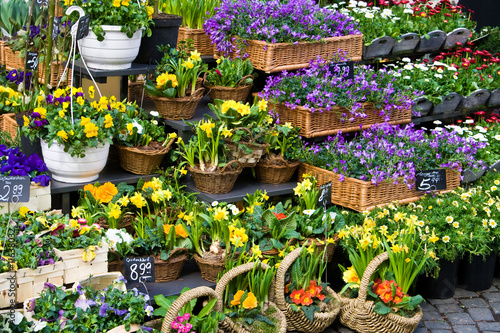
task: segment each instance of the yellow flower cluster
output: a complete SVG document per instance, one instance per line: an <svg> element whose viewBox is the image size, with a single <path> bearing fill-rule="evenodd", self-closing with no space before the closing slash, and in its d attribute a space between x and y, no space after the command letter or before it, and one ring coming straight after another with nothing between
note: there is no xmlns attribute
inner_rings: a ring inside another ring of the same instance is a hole
<svg viewBox="0 0 500 333"><path fill-rule="evenodd" d="M240 116L245 116L250 114L250 107L248 104L244 104L240 102L237 102L233 100L226 100L221 106L221 111L224 115L225 114L231 109L233 109L237 111Z"/></svg>
<svg viewBox="0 0 500 333"><path fill-rule="evenodd" d="M178 86L178 81L176 75L167 73L162 73L164 74L159 75L156 80L156 86L158 89L162 89L166 85L168 81L171 81L172 83L172 87L174 87L174 88Z"/></svg>
<svg viewBox="0 0 500 333"><path fill-rule="evenodd" d="M229 225L230 237L230 242L236 247L243 247L246 242L248 241L248 237L244 228L243 227L239 228L238 228L233 225Z"/></svg>

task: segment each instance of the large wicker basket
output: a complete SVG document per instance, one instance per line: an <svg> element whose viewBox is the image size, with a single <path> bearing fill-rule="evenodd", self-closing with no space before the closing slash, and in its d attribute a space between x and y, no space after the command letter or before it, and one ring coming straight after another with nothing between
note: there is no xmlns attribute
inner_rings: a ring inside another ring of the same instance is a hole
<svg viewBox="0 0 500 333"><path fill-rule="evenodd" d="M188 170L190 171L197 190L204 193L217 194L227 193L231 191L242 169L241 163L235 160L226 164L221 170L213 171L201 171L198 166L193 168L188 166ZM239 164L237 168L231 166L235 163Z"/></svg>
<svg viewBox="0 0 500 333"><path fill-rule="evenodd" d="M417 191L414 185L411 189L402 181L397 184L388 181L375 185L370 182L348 177L343 181L339 181L339 174L304 163L301 163L299 167L299 181L302 181L302 175L308 173L316 177L318 184L322 184L332 181L332 188L331 203L352 209L360 212L366 210L370 210L378 206L383 206L395 201L402 203L407 203L416 201L426 193L423 191ZM446 169L446 182L447 190L436 192L443 193L452 190L460 185L460 173L454 170Z"/></svg>
<svg viewBox="0 0 500 333"><path fill-rule="evenodd" d="M172 303L163 320L161 328L161 333L171 333L172 329L171 325L176 318L183 307L185 305L192 300L202 297L207 297L210 299L216 299L217 295L214 290L205 286L201 286L196 288L189 290L183 293ZM222 312L222 309L217 308L217 302L213 310L214 311ZM218 332L223 333L219 330Z"/></svg>
<svg viewBox="0 0 500 333"><path fill-rule="evenodd" d="M249 59L255 69L261 70L267 73L279 72L285 70L294 70L309 66L310 61L318 56L324 59L329 59L340 52L347 52L350 59L354 61L359 61L362 57L363 35L348 35L346 36L326 38L318 42L298 42L297 44L285 43L269 43L257 40L246 40L245 52L249 55ZM220 56L217 50L215 57Z"/></svg>
<svg viewBox="0 0 500 333"><path fill-rule="evenodd" d="M217 297L217 307L222 310L224 306L224 293L227 286L231 280L242 274L252 271L254 269L255 263L251 262L233 268L224 274L217 283L215 290ZM232 319L226 316L226 318L220 323L225 333L250 333L254 331L250 327L244 327L238 322L233 321ZM287 321L284 314L280 310L274 302L268 302L268 307L274 307L276 311L273 316L278 319L277 328L277 332L284 333L287 331ZM265 270L270 267L267 264L261 263L260 267ZM269 293L272 293L271 289Z"/></svg>
<svg viewBox="0 0 500 333"><path fill-rule="evenodd" d="M285 314L287 322L287 330L311 333L318 333L322 332L333 323L340 309L340 300L338 296L331 288L327 287L327 292L334 306L329 311L323 312L315 312L313 322L309 321L302 311L294 311L286 300L284 292L285 288L285 281L286 273L295 261L300 255L302 248L298 247L286 256L281 263L278 269L276 277L275 293L276 303L279 309Z"/></svg>
<svg viewBox="0 0 500 333"><path fill-rule="evenodd" d="M151 96L147 94L144 90L144 81L129 81L128 84L128 96L127 100L130 102L134 102L138 103L139 106L141 102L142 101L152 101L152 100Z"/></svg>
<svg viewBox="0 0 500 333"><path fill-rule="evenodd" d="M212 56L214 52L214 46L211 42L210 37L205 33L204 29L193 29L185 27L180 27L178 34L178 42L183 41L189 39L193 40L193 45L194 49L198 51L202 56L205 55Z"/></svg>
<svg viewBox="0 0 500 333"><path fill-rule="evenodd" d="M333 135L341 131L344 133L348 132L359 131L362 129L369 129L373 124L386 122L383 116L380 116L380 109L376 109L372 103L365 103L364 107L366 118L356 117L353 121L343 120L339 117L343 114L349 114L349 110L342 107L335 107L332 111L320 110L313 112L303 107L299 106L295 109L289 108L282 104L275 105L275 110L279 117L281 123L289 122L295 127L300 127L300 135L309 138L321 136ZM393 125L411 123L411 108L400 111L393 109L390 113L388 123Z"/></svg>
<svg viewBox="0 0 500 333"><path fill-rule="evenodd" d="M219 273L224 271L225 267L225 259L217 260L213 260L201 257L197 254L194 254L194 258L200 270L201 275L204 280L211 282L217 282L217 280Z"/></svg>
<svg viewBox="0 0 500 333"><path fill-rule="evenodd" d="M161 260L159 256L154 256L155 270L155 282L164 282L173 281L179 278L185 263L188 258L188 250L185 248L177 248L172 250L168 259L169 260Z"/></svg>
<svg viewBox="0 0 500 333"><path fill-rule="evenodd" d="M70 68L66 69L66 74L64 80L61 80L62 77L64 72L64 64L56 62L52 62L51 67L50 81L48 82L52 87L56 87L59 83L61 81L60 86L64 87L70 85L72 72ZM45 63L41 63L39 70L39 82L45 85Z"/></svg>
<svg viewBox="0 0 500 333"><path fill-rule="evenodd" d="M194 115L198 104L202 97L204 92L204 88L199 88L192 95L179 98L167 98L163 97L151 96L158 111L163 118L171 120L186 120L191 119Z"/></svg>
<svg viewBox="0 0 500 333"><path fill-rule="evenodd" d="M253 77L250 75L246 76L240 79L236 87L215 86L208 82L205 73L204 81L204 85L207 90L210 97L212 104L215 99L226 100L232 100L245 103L252 87L252 85L242 85L242 83L245 79Z"/></svg>
<svg viewBox="0 0 500 333"><path fill-rule="evenodd" d="M0 130L2 130L8 132L12 138L15 138L17 135L19 127L17 124L15 117L15 113L6 113L8 114L4 114L0 115Z"/></svg>
<svg viewBox="0 0 500 333"><path fill-rule="evenodd" d="M389 258L388 253L385 252L375 257L369 264L365 270L360 284L358 297L353 299L341 297L342 306L339 317L342 324L360 333L370 333L374 332L381 333L410 333L414 331L422 318L423 314L419 305L418 311L412 318L408 318L391 313L384 315L376 314L373 310L375 303L372 301L366 301L367 289L371 276L380 264Z"/></svg>
<svg viewBox="0 0 500 333"><path fill-rule="evenodd" d="M290 161L284 160L282 156L278 156L277 158L269 159L265 157L261 158L255 167L256 178L262 183L275 184L281 184L286 183L290 180L294 173L300 163L299 161Z"/></svg>
<svg viewBox="0 0 500 333"><path fill-rule="evenodd" d="M156 170L161 163L164 157L170 149L174 139L171 139L166 146L159 150L143 150L137 147L130 147L119 145L115 145L118 150L120 165L123 169L134 174L145 175L151 174L155 170Z"/></svg>
<svg viewBox="0 0 500 333"><path fill-rule="evenodd" d="M24 68L25 66L24 62L24 58L19 58L18 56L20 52L18 51L13 51L9 45L5 44L3 50L3 59L5 66L7 70L20 69Z"/></svg>
<svg viewBox="0 0 500 333"><path fill-rule="evenodd" d="M0 66L5 65L4 53L4 49L6 46L7 45L5 41L1 40L0 41Z"/></svg>

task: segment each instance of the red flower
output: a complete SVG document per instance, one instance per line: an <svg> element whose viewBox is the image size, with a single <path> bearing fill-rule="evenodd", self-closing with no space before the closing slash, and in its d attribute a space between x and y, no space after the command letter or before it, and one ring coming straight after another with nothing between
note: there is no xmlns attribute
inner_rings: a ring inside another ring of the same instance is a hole
<svg viewBox="0 0 500 333"><path fill-rule="evenodd" d="M280 220L286 218L286 215L282 213L279 213L277 214L273 212L273 213L276 217L279 221Z"/></svg>
<svg viewBox="0 0 500 333"><path fill-rule="evenodd" d="M321 295L322 287L323 286L318 286L316 281L312 280L311 279L309 286L306 291L308 293L312 296L310 297L317 297L320 293Z"/></svg>
<svg viewBox="0 0 500 333"><path fill-rule="evenodd" d="M305 306L307 306L313 303L313 300L311 294L310 294L306 292L302 300L301 304Z"/></svg>
<svg viewBox="0 0 500 333"><path fill-rule="evenodd" d="M294 290L293 291L290 296L293 302L298 305L301 304L305 296L305 293L303 289L298 290L300 291Z"/></svg>
<svg viewBox="0 0 500 333"><path fill-rule="evenodd" d="M57 235L59 230L63 230L65 227L66 226L62 223L59 223L55 229L50 232L51 235Z"/></svg>

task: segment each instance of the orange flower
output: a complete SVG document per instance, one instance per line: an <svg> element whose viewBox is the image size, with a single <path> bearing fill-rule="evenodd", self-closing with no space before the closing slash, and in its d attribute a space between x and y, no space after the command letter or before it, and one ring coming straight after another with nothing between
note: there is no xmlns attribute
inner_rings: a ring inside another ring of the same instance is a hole
<svg viewBox="0 0 500 333"><path fill-rule="evenodd" d="M316 281L312 280L311 279L310 284L306 291L308 293L312 296L310 297L315 297L321 294L322 288L322 286L318 286Z"/></svg>
<svg viewBox="0 0 500 333"><path fill-rule="evenodd" d="M95 199L95 195L96 189L93 184L88 184L84 186L84 191L89 191Z"/></svg>
<svg viewBox="0 0 500 333"><path fill-rule="evenodd" d="M95 193L94 196L96 200L100 203L109 203L112 199L118 192L117 188L114 184L110 182L106 182L106 183L99 187L95 189Z"/></svg>
<svg viewBox="0 0 500 333"><path fill-rule="evenodd" d="M234 296L233 300L230 302L231 306L233 306L240 305L242 294L243 296L244 292L243 290L239 290Z"/></svg>
<svg viewBox="0 0 500 333"><path fill-rule="evenodd" d="M163 227L164 232L167 236L169 234L170 230L172 227L172 225L166 224L164 224Z"/></svg>
<svg viewBox="0 0 500 333"><path fill-rule="evenodd" d="M187 232L183 227L183 226L179 224L180 225L176 225L175 228L176 235L182 237L182 238L186 238L188 237L188 233Z"/></svg>
<svg viewBox="0 0 500 333"><path fill-rule="evenodd" d="M277 214L273 212L273 213L276 217L279 221L280 220L286 218L286 215L282 213L279 213Z"/></svg>
<svg viewBox="0 0 500 333"><path fill-rule="evenodd" d="M301 290L293 290L293 291L290 296L293 302L298 305L301 304L305 295L304 289L299 289Z"/></svg>
<svg viewBox="0 0 500 333"><path fill-rule="evenodd" d="M244 300L242 304L243 308L250 310L251 310L257 307L258 304L257 299L253 293L251 292L250 291L247 295L246 299Z"/></svg>
<svg viewBox="0 0 500 333"><path fill-rule="evenodd" d="M305 306L309 305L313 303L312 296L310 293L306 292L302 300L302 303L301 304Z"/></svg>

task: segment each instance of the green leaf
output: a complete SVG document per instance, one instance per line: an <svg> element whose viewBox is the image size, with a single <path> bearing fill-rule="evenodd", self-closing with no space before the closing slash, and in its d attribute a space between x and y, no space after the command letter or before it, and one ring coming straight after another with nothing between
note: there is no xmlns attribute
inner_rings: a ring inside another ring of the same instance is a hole
<svg viewBox="0 0 500 333"><path fill-rule="evenodd" d="M265 251L270 250L273 248L273 245L270 239L268 238L264 238L259 241L259 247L261 251Z"/></svg>
<svg viewBox="0 0 500 333"><path fill-rule="evenodd" d="M317 307L315 306L309 305L311 306L302 306L301 308L304 314L309 321L312 322L314 321L314 313Z"/></svg>
<svg viewBox="0 0 500 333"><path fill-rule="evenodd" d="M207 315L212 309L216 303L217 301L216 297L215 299L210 300L203 308L199 313L197 316L197 317L201 318Z"/></svg>
<svg viewBox="0 0 500 333"><path fill-rule="evenodd" d="M414 309L424 301L423 297L419 295L418 295L411 297L409 303L409 307L410 305L411 309Z"/></svg>
<svg viewBox="0 0 500 333"><path fill-rule="evenodd" d="M381 302L378 302L374 307L374 312L380 315L385 315L391 312L391 309L387 306Z"/></svg>
<svg viewBox="0 0 500 333"><path fill-rule="evenodd" d="M373 281L368 285L367 289L368 295L369 295L374 298L377 299L378 299L378 295L373 291Z"/></svg>
<svg viewBox="0 0 500 333"><path fill-rule="evenodd" d="M255 319L259 321L264 322L272 326L275 326L273 322L267 318L267 317L260 314L256 314L255 317Z"/></svg>
<svg viewBox="0 0 500 333"><path fill-rule="evenodd" d="M155 303L163 309L168 310L173 302L173 299L171 298L167 298L163 295L159 294L160 295L154 295Z"/></svg>
<svg viewBox="0 0 500 333"><path fill-rule="evenodd" d="M287 230L284 235L285 238L288 239L296 238L300 238L301 234L294 230Z"/></svg>
<svg viewBox="0 0 500 333"><path fill-rule="evenodd" d="M284 244L273 238L272 237L271 242L273 247L280 250L284 247Z"/></svg>

